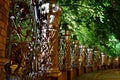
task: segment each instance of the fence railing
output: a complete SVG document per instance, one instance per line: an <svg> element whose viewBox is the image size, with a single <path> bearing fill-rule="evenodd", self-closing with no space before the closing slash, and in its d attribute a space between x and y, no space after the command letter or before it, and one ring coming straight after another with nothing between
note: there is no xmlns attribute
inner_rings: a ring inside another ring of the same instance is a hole
<svg viewBox="0 0 120 80"><path fill-rule="evenodd" d="M31 3L32 10L34 14L34 19L31 20L31 24L33 22L32 26L27 30L23 27L19 25L17 27L14 15L10 18L12 19L13 25L10 30L12 30L11 35L9 38L10 42L8 46L8 52L10 55L10 60L9 62L5 64L5 72L7 73L3 74L7 76L3 77L9 80L15 80L13 79L19 80L23 80L21 79L28 80L72 80L75 75L80 75L80 73L91 72L89 71L99 70L103 68L105 69L114 65L111 64L115 64L116 65L113 67L118 67L119 60L120 59L116 58L112 60L112 57L107 56L102 52L91 47L87 47L83 45L82 46L78 40L71 40L71 36L72 32L68 30L66 30L62 32L59 31L59 19L61 12L61 8L53 2L51 3L48 2L44 3L44 1L37 4L37 2L33 2L36 0L33 0L32 5ZM20 18L22 23L23 19ZM19 8L21 9L25 8L23 7L24 8ZM18 18L17 16L16 19Z"/></svg>

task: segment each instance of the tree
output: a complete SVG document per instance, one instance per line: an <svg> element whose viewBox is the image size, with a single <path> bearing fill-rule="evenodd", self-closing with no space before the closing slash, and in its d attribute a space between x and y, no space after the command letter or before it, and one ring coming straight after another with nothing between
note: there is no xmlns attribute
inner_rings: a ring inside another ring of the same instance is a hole
<svg viewBox="0 0 120 80"><path fill-rule="evenodd" d="M64 23L67 23L70 30L72 30L72 38L75 34L77 37L77 38L80 42L80 44L84 44L84 45L92 47L96 47L101 51L107 52L105 53L109 55L113 55L117 56L119 54L118 51L119 47L120 33L119 34L120 28L120 20L119 22L120 16L119 17L120 11L120 9L119 11L120 5L120 1L118 0L64 0L58 0L58 4L61 5L61 6L63 10L61 17L61 25L62 27ZM115 39L117 39L118 42L113 45L108 45L113 43L112 42L110 41L109 40L111 35L114 35ZM112 46L114 46L117 45L117 48Z"/></svg>

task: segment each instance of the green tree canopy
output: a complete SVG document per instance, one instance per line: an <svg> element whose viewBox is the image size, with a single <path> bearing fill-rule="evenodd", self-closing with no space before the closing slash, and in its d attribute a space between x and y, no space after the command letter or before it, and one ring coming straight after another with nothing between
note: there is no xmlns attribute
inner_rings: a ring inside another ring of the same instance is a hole
<svg viewBox="0 0 120 80"><path fill-rule="evenodd" d="M58 4L62 7L61 24L62 27L65 27L64 24L67 23L68 25L66 27L68 26L69 29L72 30L72 36L77 36L77 38L80 42L80 44L84 44L84 45L92 47L96 47L101 51L103 51L107 53L105 54L117 56L119 55L120 45L120 41L119 43L120 37L120 20L119 22L120 16L120 9L119 11L120 5L120 1L118 0L58 0ZM112 35L114 38L113 40L111 37ZM114 40L114 39L118 41L116 43ZM114 41L110 41L110 39L112 40Z"/></svg>

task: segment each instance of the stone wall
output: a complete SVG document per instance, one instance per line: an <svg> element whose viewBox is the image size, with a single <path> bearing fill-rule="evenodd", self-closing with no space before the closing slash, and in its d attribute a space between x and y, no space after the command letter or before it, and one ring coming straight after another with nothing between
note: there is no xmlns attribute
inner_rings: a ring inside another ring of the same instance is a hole
<svg viewBox="0 0 120 80"><path fill-rule="evenodd" d="M6 61L6 57L5 52L6 45L7 33L8 23L9 13L8 15L9 11L9 0L1 0L0 3L0 71L4 70L3 69L3 66Z"/></svg>

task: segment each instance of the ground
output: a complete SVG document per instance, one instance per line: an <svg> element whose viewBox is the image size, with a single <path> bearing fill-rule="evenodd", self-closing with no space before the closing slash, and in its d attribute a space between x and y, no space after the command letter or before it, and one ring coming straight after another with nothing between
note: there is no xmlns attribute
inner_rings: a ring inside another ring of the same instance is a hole
<svg viewBox="0 0 120 80"><path fill-rule="evenodd" d="M83 74L75 79L76 80L120 80L120 69L114 69L110 70L105 70L97 71L89 73L87 73Z"/></svg>

